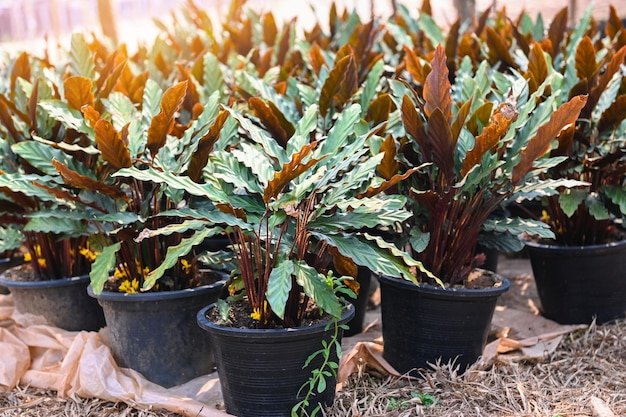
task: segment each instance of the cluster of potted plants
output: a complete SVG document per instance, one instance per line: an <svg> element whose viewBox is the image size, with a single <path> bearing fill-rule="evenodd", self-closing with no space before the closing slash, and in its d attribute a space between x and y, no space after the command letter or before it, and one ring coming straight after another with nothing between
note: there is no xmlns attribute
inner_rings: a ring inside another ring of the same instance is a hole
<svg viewBox="0 0 626 417"><path fill-rule="evenodd" d="M563 11L545 31L542 22L523 15L514 23L502 13L485 13L474 22L456 22L446 33L429 18L427 1L416 18L400 5L390 21L363 23L357 15L332 8L327 31L320 24L300 35L294 21L278 26L271 13L256 14L235 0L218 30L207 14L191 2L171 26L160 22L162 33L151 46L129 55L125 46L115 47L74 34L66 63L54 63L24 53L7 62L0 87L1 206L3 227L14 229L31 261L0 279L14 293L18 310L42 313L18 300L21 285L81 281L69 304L79 300L101 309L98 323L69 325L51 318L54 324L71 329L96 329L107 324L115 359L163 386L173 386L217 368L228 413L240 416L310 414L332 403L342 335L355 311L349 300L359 292L359 270L372 271L381 281L384 357L401 372L410 372L438 360L455 360L464 369L480 356L498 296L509 288L507 278L481 269L485 254L475 252L478 243L507 252L521 249L526 241L532 253L547 240L577 246L624 248L622 220L626 211L624 117L624 30L613 9L604 34L599 32L588 11L577 27L565 31ZM624 315L626 297L605 317L599 308L568 319L552 313L538 277L538 284L546 316L565 321L610 320ZM543 219L505 217L507 205L539 199L547 205ZM625 272L623 252L614 264L619 276ZM613 294L626 284L612 283Z"/></svg>

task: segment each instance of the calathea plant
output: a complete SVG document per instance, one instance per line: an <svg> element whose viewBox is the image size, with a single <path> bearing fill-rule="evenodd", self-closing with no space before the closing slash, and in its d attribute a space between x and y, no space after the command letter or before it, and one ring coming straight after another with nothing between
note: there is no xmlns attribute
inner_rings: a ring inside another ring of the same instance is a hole
<svg viewBox="0 0 626 417"><path fill-rule="evenodd" d="M413 216L405 222L403 232L407 242L406 248L430 271L448 285L463 284L471 270L480 264L481 258L474 256L478 235L482 230L494 231L502 240L490 242L496 247L521 248L516 236L524 232L548 237L553 235L541 222L521 219L489 219L504 202L518 197L527 198L540 194L557 194L557 188L577 183L564 181L540 180L538 175L564 159L546 157L553 141L575 122L586 101L586 96L577 96L557 108L556 94L560 90L555 86L561 79L549 77L530 97L524 80L506 76L508 93L500 93L479 80L489 76L488 68L483 64L474 74L468 62L462 64L454 87L449 82L445 51L439 45L430 64L430 70L418 92L408 83L394 82L392 87L400 109L403 129L395 129L381 147L384 166L394 165L400 173L420 166L424 167L400 183L399 187L409 198ZM551 82L555 83L552 96L541 103L540 96Z"/></svg>
<svg viewBox="0 0 626 417"><path fill-rule="evenodd" d="M85 207L63 198L70 193L64 186L51 161L55 159L74 166L92 158L89 154L66 155L62 149L71 149L74 132L63 129L62 123L49 119L45 110L38 106L38 102L58 97L57 78L51 64L44 60L36 58L24 52L11 62L9 81L0 94L0 129L2 133L0 143L2 149L0 181L0 207L2 224L13 230L12 247L21 242L26 250L25 259L30 266L28 270L32 280L47 280L71 277L88 273L94 254L88 243L88 236L96 232L82 220L73 217L72 213Z"/></svg>
<svg viewBox="0 0 626 417"><path fill-rule="evenodd" d="M108 239L91 271L92 287L96 295L105 288L110 291L134 292L154 290L166 291L192 288L203 284L196 253L190 252L173 264L167 265L168 273L157 282L153 271L162 270L167 250L184 242L185 234L174 232L178 218L161 214L167 210L191 204L192 194L159 181L151 181L119 175L124 171L133 167L157 169L175 173L184 171L195 177L200 174L202 159L206 163L207 155L222 133L228 137L229 128L222 130L226 121L225 114L218 114L218 104L215 96L206 106L192 106L194 111L200 110L198 114L190 114L184 107L184 101L189 99L188 81L175 84L164 92L154 82L148 81L144 94L143 117L129 119L119 130L114 125L121 122L114 118L112 122L89 106L83 109L86 120L93 125L93 140L110 170L109 185L124 195L117 207L125 219L113 218L121 223L120 227L108 235ZM96 216L92 221L111 225L111 215ZM150 230L171 226L171 232L151 236ZM202 232L202 240L220 231L216 229ZM112 114L123 114L118 111L111 111ZM108 273L114 269L113 277Z"/></svg>
<svg viewBox="0 0 626 417"><path fill-rule="evenodd" d="M622 218L626 215L626 142L624 138L626 130L626 112L624 108L626 101L626 82L623 66L626 55L626 45L615 51L609 47L600 46L585 36L572 51L570 56L565 57L563 67L569 95L585 94L589 97L581 112L580 118L559 139L558 147L552 151L552 156L565 158L562 162L548 171L546 177L555 179L564 178L581 181L587 184L566 190L557 196L551 196L546 199L546 218L556 236L556 243L567 245L587 245L602 244L620 238L619 229L615 227L614 220Z"/></svg>
<svg viewBox="0 0 626 417"><path fill-rule="evenodd" d="M216 151L211 156L208 171L199 185L190 177L179 176L153 168L119 170L118 176L164 183L210 200L218 210L182 209L161 213L167 216L179 216L185 220L180 225L156 230L154 234L169 233L176 228L202 234L209 228L222 227L231 240L236 257L237 268L230 288L234 299L247 303L252 327L263 328L299 326L312 300L319 309L336 317L342 316L341 294L347 291L343 282L327 269L327 257L333 256L336 270L346 272L358 264L387 275L411 277L409 269L395 255L400 253L380 238L359 234L360 228L390 225L406 220L409 214L403 209L405 198L380 193L401 178L395 177L386 182L375 176L375 168L384 155L372 156L368 146L370 132L356 133L361 109L355 103L339 114L327 137L316 137L311 141L309 135L315 135L318 113L316 104L306 108L291 137L285 142L280 143L238 110L229 109L230 114L238 123L242 132L240 142L226 151ZM193 237L169 249L162 268L150 273L154 280L180 257L185 256L197 241ZM412 266L422 267L418 262L412 262Z"/></svg>

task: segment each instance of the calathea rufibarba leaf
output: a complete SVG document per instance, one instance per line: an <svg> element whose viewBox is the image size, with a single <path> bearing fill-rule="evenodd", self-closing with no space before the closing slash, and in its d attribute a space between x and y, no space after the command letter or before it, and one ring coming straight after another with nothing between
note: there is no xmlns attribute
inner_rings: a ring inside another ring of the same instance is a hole
<svg viewBox="0 0 626 417"><path fill-rule="evenodd" d="M165 91L161 99L160 106L160 111L152 120L148 130L147 147L150 151L152 158L156 156L160 148L164 146L166 142L166 138L174 125L175 117L183 102L187 89L187 82L185 81L176 84Z"/></svg>
<svg viewBox="0 0 626 417"><path fill-rule="evenodd" d="M130 167L132 163L129 150L120 133L116 131L112 123L104 119L99 119L94 126L95 140L98 148L102 154L102 158L117 170Z"/></svg>
<svg viewBox="0 0 626 417"><path fill-rule="evenodd" d="M64 80L64 90L65 98L68 103L69 107L80 111L82 107L86 105L93 107L94 103L93 84L91 80L85 77L79 76L73 76Z"/></svg>
<svg viewBox="0 0 626 417"><path fill-rule="evenodd" d="M596 50L591 40L587 35L581 39L576 50L575 61L575 67L578 78L582 80L585 79L589 82L595 79L599 69L599 66L596 61Z"/></svg>
<svg viewBox="0 0 626 417"><path fill-rule="evenodd" d="M294 154L289 162L285 163L280 171L276 172L274 176L269 182L264 191L263 199L267 203L273 198L277 197L290 182L308 170L312 166L325 157L323 156L318 159L312 158L308 161L303 163L303 161L317 145L317 142L313 142L302 147L301 151Z"/></svg>
<svg viewBox="0 0 626 417"><path fill-rule="evenodd" d="M392 177L388 180L384 181L379 185L375 187L370 187L363 193L359 193L356 198L369 198L379 194L389 189L407 178L414 173L423 168L432 164L426 163L416 167L411 168L402 174L397 174Z"/></svg>
<svg viewBox="0 0 626 417"><path fill-rule="evenodd" d="M179 244L168 247L165 259L161 263L157 268L149 272L148 275L143 284L142 290L146 291L151 289L156 283L158 279L162 277L164 273L178 262L179 258L189 253L193 247L198 245L205 241L206 238L213 236L222 231L222 228L211 228L208 227L196 232L190 238L183 238Z"/></svg>
<svg viewBox="0 0 626 417"><path fill-rule="evenodd" d="M453 138L451 129L445 116L440 108L435 108L431 114L428 121L427 136L432 154L432 162L440 169L444 179L451 183L454 173L454 154L456 146L456 140Z"/></svg>
<svg viewBox="0 0 626 417"><path fill-rule="evenodd" d="M450 125L452 121L452 102L450 94L451 86L449 79L449 71L446 62L447 60L444 47L439 45L436 50L431 65L432 69L426 78L424 85L424 89L423 94L425 102L425 111L427 116L430 117L437 107Z"/></svg>
<svg viewBox="0 0 626 417"><path fill-rule="evenodd" d="M532 168L534 161L549 151L551 141L558 137L561 132L566 129L577 120L581 111L587 102L587 96L576 96L553 112L548 122L539 127L536 135L530 139L526 147L521 150L519 163L513 168L512 177L513 184L517 185L521 180Z"/></svg>
<svg viewBox="0 0 626 417"><path fill-rule="evenodd" d="M415 105L408 95L404 95L403 98L401 112L402 120L405 130L417 143L425 162L429 162L432 161L432 154L423 121L415 106Z"/></svg>
<svg viewBox="0 0 626 417"><path fill-rule="evenodd" d="M426 78L424 67L421 62L419 58L412 48L405 45L403 48L405 53L404 62L406 69L413 78L414 83L423 84Z"/></svg>
<svg viewBox="0 0 626 417"><path fill-rule="evenodd" d="M117 187L110 186L102 182L81 174L68 168L67 166L56 160L52 160L52 164L56 170L61 176L66 184L71 187L96 191L103 194L108 195L114 198L125 198L125 194Z"/></svg>
<svg viewBox="0 0 626 417"><path fill-rule="evenodd" d="M606 88L613 77L621 68L624 62L626 55L626 45L617 52L615 54L598 80L598 84L590 91L588 100L582 115L584 117L588 117L596 106Z"/></svg>
<svg viewBox="0 0 626 417"><path fill-rule="evenodd" d="M116 253L121 247L121 243L119 242L109 246L104 247L92 265L90 273L90 281L92 289L96 295L102 292L104 285L109 278L110 271L115 267L116 261Z"/></svg>
<svg viewBox="0 0 626 417"><path fill-rule="evenodd" d="M319 106L321 115L325 118L332 106L335 104L342 107L354 93L358 87L358 76L355 57L350 47L350 53L337 60L328 77L325 81L322 87L319 99Z"/></svg>
<svg viewBox="0 0 626 417"><path fill-rule="evenodd" d="M535 92L544 81L545 81L549 74L548 64L545 57L544 52L539 43L535 43L530 51L528 59L528 70L524 77L528 79L529 91L531 93Z"/></svg>
<svg viewBox="0 0 626 417"><path fill-rule="evenodd" d="M601 133L608 129L615 128L619 126L626 118L626 94L618 97L615 100L603 113L598 123L598 131Z"/></svg>
<svg viewBox="0 0 626 417"><path fill-rule="evenodd" d="M217 116L214 122L207 133L198 141L198 146L196 152L193 154L188 167L188 175L194 182L200 182L202 176L202 172L208 161L209 156L212 151L215 144L218 140L224 124L228 118L229 114L226 110L222 110Z"/></svg>
<svg viewBox="0 0 626 417"><path fill-rule="evenodd" d="M485 152L489 151L494 152L502 138L508 131L511 124L516 120L519 113L514 102L506 101L499 106L494 113L489 124L484 127L480 135L475 138L474 147L467 152L462 164L461 175L464 176L476 165L480 163Z"/></svg>
<svg viewBox="0 0 626 417"><path fill-rule="evenodd" d="M10 80L10 91L13 92L15 91L16 83L18 78L21 78L30 82L32 70L30 62L29 55L27 52L22 52L14 61L11 69Z"/></svg>
<svg viewBox="0 0 626 417"><path fill-rule="evenodd" d="M284 149L286 147L287 143L295 131L294 127L272 101L265 101L257 97L253 97L249 99L248 103L254 112L255 115Z"/></svg>
<svg viewBox="0 0 626 417"><path fill-rule="evenodd" d="M396 142L394 138L389 134L382 143L380 148L380 152L384 153L383 158L380 163L377 167L377 169L381 176L386 180L388 180L398 173L399 169L399 165L396 159L397 152L396 147Z"/></svg>

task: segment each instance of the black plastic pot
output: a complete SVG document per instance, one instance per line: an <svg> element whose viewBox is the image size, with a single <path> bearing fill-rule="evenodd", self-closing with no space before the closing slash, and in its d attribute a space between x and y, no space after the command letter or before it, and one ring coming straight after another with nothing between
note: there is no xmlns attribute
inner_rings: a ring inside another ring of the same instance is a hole
<svg viewBox="0 0 626 417"><path fill-rule="evenodd" d="M497 272L497 270L499 259L499 252L497 249L489 248L480 244L478 244L475 251L476 255L481 253L485 255L485 260L484 264L479 267L493 272Z"/></svg>
<svg viewBox="0 0 626 417"><path fill-rule="evenodd" d="M353 318L347 322L348 329L344 331L344 336L348 337L353 336L362 332L364 325L364 321L369 299L369 295L372 276L372 272L366 267L359 266L356 280L360 286L356 299L349 299L348 301L355 306L355 313Z"/></svg>
<svg viewBox="0 0 626 417"><path fill-rule="evenodd" d="M20 313L28 313L45 317L48 322L60 328L71 331L96 331L105 326L103 312L98 303L87 295L87 288L89 281L89 275L77 277L43 281L16 281L7 279L3 273L0 277L0 285L7 287L11 292L15 307Z"/></svg>
<svg viewBox="0 0 626 417"><path fill-rule="evenodd" d="M330 341L334 328L326 329L327 323L322 323L307 327L284 329L243 329L220 326L207 319L207 313L216 305L209 305L198 312L197 319L198 324L210 337L213 345L218 375L227 412L240 417L289 417L293 406L303 399L306 392L300 392L301 387L308 381L312 370L321 367L322 359L319 355L304 369L303 366L310 355L322 348L322 340ZM311 399L309 412L319 404L330 406L334 401L336 380L329 377L325 390ZM348 303L340 323L346 323L354 314L354 307ZM337 355L334 351L330 359L337 363Z"/></svg>
<svg viewBox="0 0 626 417"><path fill-rule="evenodd" d="M4 273L9 267L11 260L11 258L0 258L0 273ZM0 295L9 294L9 288L3 285L0 285Z"/></svg>
<svg viewBox="0 0 626 417"><path fill-rule="evenodd" d="M214 303L222 291L226 276L223 280L213 284L186 290L135 294L126 294L106 291L96 296L90 286L89 295L97 299L103 309L110 336L110 347L118 366L131 368L141 373L145 378L166 388L181 384L199 376L212 372L214 365L212 350L208 336L196 325L196 312L208 303Z"/></svg>
<svg viewBox="0 0 626 417"><path fill-rule="evenodd" d="M462 372L477 360L482 353L485 344L498 297L508 290L510 284L506 278L500 276L501 286L488 289L444 289L439 287L419 286L407 281L380 275L379 280L381 292L381 307L384 347L383 357L399 372L417 375L417 369L427 369L429 363L435 363L440 359L443 364L453 360Z"/></svg>
<svg viewBox="0 0 626 417"><path fill-rule="evenodd" d="M598 324L625 317L626 307L626 241L602 245L570 247L542 244L530 241L525 242L529 253L533 272L544 316L559 323L566 324L588 324L595 318Z"/></svg>

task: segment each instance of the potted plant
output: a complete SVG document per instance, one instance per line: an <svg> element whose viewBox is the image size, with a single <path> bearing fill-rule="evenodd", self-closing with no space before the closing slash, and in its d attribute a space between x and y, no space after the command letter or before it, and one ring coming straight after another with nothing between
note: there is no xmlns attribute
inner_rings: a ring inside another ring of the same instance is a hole
<svg viewBox="0 0 626 417"><path fill-rule="evenodd" d="M403 197L381 194L396 178L384 183L375 174L375 168L382 156L371 156L369 128L359 133L360 106L354 103L335 115L326 136L319 133L321 118L317 104L303 108L292 135L282 142L273 137L250 116L237 109L228 109L230 116L239 123L239 141L226 151L213 151L205 175L198 181L149 168L120 170L117 175L162 182L206 198L219 210L172 210L163 215L179 215L184 221L179 228L194 228L196 234L217 226L223 227L232 243L236 266L232 274L228 299L203 308L198 314L198 322L211 336L215 351L218 372L227 411L239 416L270 415L290 416L293 408L310 411L333 402L335 376L343 325L354 313L341 297L351 293L352 281L346 277L359 265L393 276L410 275L408 268L393 254L400 252L379 238L358 232L364 227L388 226L407 219ZM173 247L163 264L187 254L191 244ZM153 232L168 233L167 228ZM155 278L164 271L154 271Z"/></svg>
<svg viewBox="0 0 626 417"><path fill-rule="evenodd" d="M589 98L578 120L559 140L558 147L551 152L554 157L562 157L563 161L545 173L545 178L578 180L584 184L543 199L545 214L543 218L555 233L554 239L526 240L543 312L546 317L561 323L590 323L594 318L600 323L624 317L626 310L626 284L623 278L626 271L626 232L623 222L626 211L626 143L624 139L626 114L622 111L626 96L623 91L625 80L623 67L626 51L623 46L617 50L612 43L605 45L585 37L567 49L572 54L563 56L562 72L566 73L568 95L587 94ZM617 19L618 27L607 25L607 34L613 38L611 31L624 30Z"/></svg>
<svg viewBox="0 0 626 417"><path fill-rule="evenodd" d="M418 171L400 183L401 190L408 198L413 215L403 224L403 236L406 250L438 278L434 279L419 273L410 281L380 276L384 356L399 372L408 372L439 360L453 360L463 370L475 361L482 352L497 298L509 285L505 278L477 269L485 258L474 253L480 231L495 232L489 244L499 249L518 250L523 246L517 237L526 230L545 237L553 234L539 221L490 217L507 201L517 198L527 198L537 193L556 194L558 188L569 184L565 181L540 181L537 175L561 159L546 158L551 142L575 121L587 99L578 96L557 108L555 98L551 96L541 102L541 93L552 83L559 83L558 77L547 80L530 96L524 79L508 77L498 87L481 89L481 80L490 76L489 68L483 64L475 73L471 65L461 64L454 87L450 83L444 48L438 46L422 85L396 81L392 84L402 121L402 129L394 127L381 150L386 166L393 164L400 173L419 167Z"/></svg>
<svg viewBox="0 0 626 417"><path fill-rule="evenodd" d="M45 176L24 177L24 181L41 193L49 192L52 200L77 209L65 215L100 233L89 241L105 269L91 268L89 280L92 284L90 301L103 306L113 354L120 365L136 369L148 379L165 386L173 386L211 371L214 365L208 338L195 324L195 315L200 306L215 300L223 287L225 275L202 270L195 252L182 259L158 282L144 283L147 272L157 268L165 256L168 247L178 244L184 237L183 233L138 240L141 231L167 224L174 220L159 216L160 212L187 202L190 195L157 184L112 177L117 170L133 165L163 167L173 171L187 169L191 155L202 137L209 135L218 113L218 100L205 100L206 106L198 103L200 92L189 85L182 62L180 71L170 73L171 78L179 77L183 79L165 90L130 63L123 46L106 56L98 47L94 50L81 35L72 38L68 76L59 80L55 90L61 92L60 96L44 98L37 105L48 119L57 123L62 141L36 140L30 148L30 156L46 168ZM58 187L45 186L49 176Z"/></svg>
<svg viewBox="0 0 626 417"><path fill-rule="evenodd" d="M3 133L0 143L2 150L0 181L2 185L0 204L2 226L13 233L3 242L13 247L19 243L25 250L24 264L8 269L0 279L5 287L11 288L17 311L45 316L50 323L69 330L97 330L105 324L101 308L86 295L89 268L94 254L89 244L89 236L97 230L88 227L84 221L73 215L72 210L81 210L82 206L71 201L64 201L61 196L69 193L50 161L55 158L72 165L88 159L88 155L68 156L59 149L70 144L60 123L48 119L46 112L37 106L38 101L58 97L58 93L53 90L56 74L46 60L35 58L26 53L22 53L11 62L9 82L0 94L1 129Z"/></svg>
<svg viewBox="0 0 626 417"><path fill-rule="evenodd" d="M147 166L171 172L201 170L203 166L194 166L199 150L193 160L190 155L199 148L199 142L216 141L226 119L217 113L218 103L196 107L186 81L178 82L163 92L156 83L148 80L145 88L143 106L149 117L138 117L118 130L116 126L118 113L112 110L101 115L91 106L83 107L84 123L91 123L93 127L92 143L101 151L100 155L108 168L104 182L119 195L111 205L120 212L106 213L90 218L96 224L111 225L116 222L119 228L107 234L103 240L98 257L91 270L89 294L103 307L110 334L110 346L115 359L122 366L130 367L142 373L148 379L168 388L212 371L214 364L208 336L195 325L195 315L200 307L215 301L221 292L225 281L225 273L203 269L198 259L199 252L191 251L172 264L164 264L167 252L190 240L184 231L152 235L151 230L167 227L178 227L178 218L163 215L167 210L192 204L193 195L165 184L117 175L122 169ZM194 246L222 230L215 228L194 237ZM83 184L100 192L102 184ZM184 103L191 101L190 107L200 112L192 115ZM167 269L167 273L155 278L153 272Z"/></svg>

